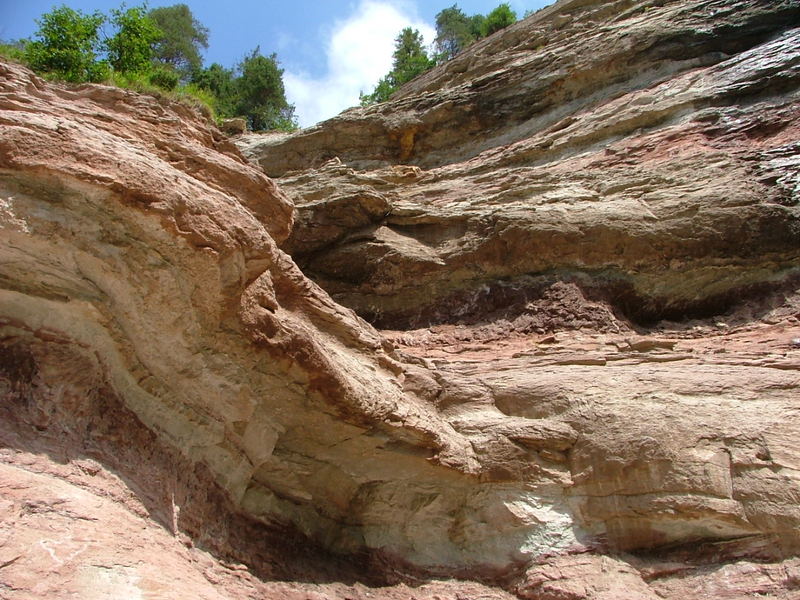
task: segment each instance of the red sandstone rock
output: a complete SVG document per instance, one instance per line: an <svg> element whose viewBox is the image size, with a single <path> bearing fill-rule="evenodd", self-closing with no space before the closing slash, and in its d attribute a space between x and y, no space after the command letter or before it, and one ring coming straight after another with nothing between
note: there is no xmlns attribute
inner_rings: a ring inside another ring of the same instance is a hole
<svg viewBox="0 0 800 600"><path fill-rule="evenodd" d="M241 137L240 144L280 181L278 185L251 165L199 113L179 104L102 86L69 87L46 83L18 65L0 64L0 595L14 599L46 597L355 598L743 598L763 594L789 600L798 590L798 419L800 304L797 288L797 4L676 0L655 5L564 1L484 41L403 89L391 103L354 111L297 136ZM381 334L360 317L396 328Z"/></svg>

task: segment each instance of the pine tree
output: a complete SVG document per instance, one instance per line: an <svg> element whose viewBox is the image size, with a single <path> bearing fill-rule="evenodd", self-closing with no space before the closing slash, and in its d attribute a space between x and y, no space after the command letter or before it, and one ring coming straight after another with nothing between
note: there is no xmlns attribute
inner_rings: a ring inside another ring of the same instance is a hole
<svg viewBox="0 0 800 600"><path fill-rule="evenodd" d="M393 54L393 67L389 74L381 79L372 94L361 94L361 105L368 105L373 103L386 101L398 88L433 67L436 63L428 55L424 47L424 39L418 30L408 27L403 29L395 40L395 50Z"/></svg>
<svg viewBox="0 0 800 600"><path fill-rule="evenodd" d="M258 47L238 65L240 76L234 80L235 96L235 113L247 118L251 130L268 130L272 129L291 130L297 127L294 115L294 106L287 102L282 76L283 72L274 53L268 57L262 55Z"/></svg>

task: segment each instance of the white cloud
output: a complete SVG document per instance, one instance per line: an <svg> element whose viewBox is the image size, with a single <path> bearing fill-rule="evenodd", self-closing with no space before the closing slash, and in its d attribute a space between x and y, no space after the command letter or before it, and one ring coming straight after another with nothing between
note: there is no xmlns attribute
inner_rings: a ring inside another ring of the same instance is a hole
<svg viewBox="0 0 800 600"><path fill-rule="evenodd" d="M360 92L371 92L379 79L391 70L394 39L402 29L409 26L419 30L429 45L435 37L435 30L414 15L410 15L398 4L389 0L361 0L360 4L346 21L336 23L326 45L327 71L322 77L316 78L287 69L283 76L288 101L294 104L301 126L308 126L333 116L345 109L358 104Z"/></svg>

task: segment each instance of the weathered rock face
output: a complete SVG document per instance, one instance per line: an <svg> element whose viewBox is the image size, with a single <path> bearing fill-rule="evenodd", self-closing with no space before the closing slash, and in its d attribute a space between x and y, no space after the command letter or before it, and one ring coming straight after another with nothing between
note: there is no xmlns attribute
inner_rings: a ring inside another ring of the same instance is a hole
<svg viewBox="0 0 800 600"><path fill-rule="evenodd" d="M793 2L689 2L560 3L490 39L403 89L397 101L348 113L297 136L245 143L244 149L296 199L299 217L286 248L309 274L338 300L383 327L418 327L487 312L496 294L502 303L512 288L530 299L557 280L574 281L633 320L647 322L666 317L720 313L751 289L796 275L800 234L797 221L798 59L798 5Z"/></svg>
<svg viewBox="0 0 800 600"><path fill-rule="evenodd" d="M381 447L398 475L421 468L435 487L450 474L464 487L480 469L467 440L453 430L432 407L403 392L397 378L403 368L387 354L377 333L307 280L272 240L286 236L291 219L290 204L268 179L214 141L211 130L190 113L178 116L155 102L118 90L96 87L67 91L47 86L20 68L4 65L3 135L3 311L10 381L31 387L25 402L60 402L70 380L61 363L75 365L75 396L108 385L141 422L191 459L205 463L236 505L267 519L276 515L333 545L352 550L364 546L357 519L352 529L343 521L353 517L353 504L362 503L365 511L383 492L369 472L382 473ZM356 482L336 456L355 456L366 478ZM65 427L64 422L45 419L40 427ZM296 443L310 445L300 455L290 448ZM51 356L57 375L47 376ZM375 514L376 527L390 515ZM64 359L67 347L77 356Z"/></svg>
<svg viewBox="0 0 800 600"><path fill-rule="evenodd" d="M800 164L798 7L794 2L562 2L486 40L406 87L390 104L354 110L297 136L240 137L241 148L279 182L275 184L193 110L102 85L68 88L45 83L19 66L0 64L0 512L0 590L9 598L145 596L219 598L582 598L796 597L800 579L799 445L800 334L798 168Z"/></svg>

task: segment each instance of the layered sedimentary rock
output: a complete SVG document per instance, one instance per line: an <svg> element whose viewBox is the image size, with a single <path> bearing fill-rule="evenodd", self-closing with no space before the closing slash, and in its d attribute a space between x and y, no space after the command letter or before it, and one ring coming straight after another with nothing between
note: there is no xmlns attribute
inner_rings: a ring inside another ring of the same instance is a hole
<svg viewBox="0 0 800 600"><path fill-rule="evenodd" d="M92 87L69 91L46 85L19 67L4 66L3 161L3 300L9 378L26 387L24 401L63 400L63 392L39 400L39 394L68 388L74 375L76 388L115 396L164 441L208 466L235 503L266 517L275 514L347 548L359 547L362 534L343 523L359 493L380 496L371 476L358 483L335 456L353 455L360 470L381 472L381 447L390 455L398 476L404 460L412 473L419 466L434 481L447 478L438 471L453 472L457 481L479 469L468 441L454 432L433 408L403 392L397 378L403 367L390 357L377 333L307 280L273 240L285 237L291 222L291 204L268 179L225 147L197 115L176 113L147 98L110 88ZM52 410L43 406L29 419L47 430ZM295 443L310 445L302 456L290 448ZM312 508L319 496L321 513ZM46 370L53 356L53 376Z"/></svg>
<svg viewBox="0 0 800 600"><path fill-rule="evenodd" d="M299 219L286 248L334 298L384 327L412 327L439 323L491 309L491 296L507 297L512 289L531 297L556 280L576 280L635 320L650 321L667 316L721 312L748 289L796 275L800 232L797 227L798 53L798 7L793 2L559 3L491 38L404 88L396 101L348 113L294 137L242 145L297 201Z"/></svg>
<svg viewBox="0 0 800 600"><path fill-rule="evenodd" d="M17 65L0 64L0 443L3 526L0 589L10 598L142 596L224 598L582 598L793 597L800 583L798 524L800 308L797 280L800 253L797 5L792 2L685 2L561 2L478 44L402 89L388 104L354 110L295 136L244 136L238 142L255 167L199 113L174 103L99 85L70 88L49 84Z"/></svg>

